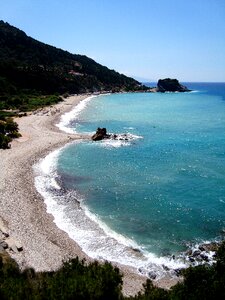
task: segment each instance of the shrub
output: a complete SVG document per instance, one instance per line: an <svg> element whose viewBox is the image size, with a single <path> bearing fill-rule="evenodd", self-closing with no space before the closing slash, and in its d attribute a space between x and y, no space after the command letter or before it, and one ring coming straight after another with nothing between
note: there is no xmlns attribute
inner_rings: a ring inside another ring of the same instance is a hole
<svg viewBox="0 0 225 300"><path fill-rule="evenodd" d="M15 122L14 122L12 118L3 118L6 120L0 120L0 148L5 149L6 149L10 148L9 144L12 140L12 138L17 138L21 136L21 135L18 131L18 124Z"/></svg>
<svg viewBox="0 0 225 300"><path fill-rule="evenodd" d="M64 263L61 269L55 272L49 272L37 273L32 269L26 269L25 271L21 272L16 264L12 260L5 264L0 263L0 291L1 299L85 299L122 299L122 295L121 291L122 285L122 276L117 268L114 268L110 263L100 264L97 261L86 266L85 261L81 261L77 258Z"/></svg>
<svg viewBox="0 0 225 300"><path fill-rule="evenodd" d="M0 133L0 148L3 149L8 149L10 148L9 144L12 140L10 137Z"/></svg>

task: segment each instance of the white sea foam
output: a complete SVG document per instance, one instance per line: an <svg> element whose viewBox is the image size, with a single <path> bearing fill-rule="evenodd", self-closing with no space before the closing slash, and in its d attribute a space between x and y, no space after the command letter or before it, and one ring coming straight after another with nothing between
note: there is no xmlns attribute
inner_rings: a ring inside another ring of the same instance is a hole
<svg viewBox="0 0 225 300"><path fill-rule="evenodd" d="M88 97L82 101L81 101L70 111L62 115L60 119L60 122L57 124L56 125L59 129L68 133L74 133L76 132L74 128L70 128L69 125L71 121L76 119L79 115L83 109L85 109L87 105L95 96L94 95Z"/></svg>
<svg viewBox="0 0 225 300"><path fill-rule="evenodd" d="M102 147L109 148L118 148L124 146L128 146L132 143L122 140L116 140L108 139L110 140L105 140L100 144Z"/></svg>
<svg viewBox="0 0 225 300"><path fill-rule="evenodd" d="M195 258L190 265L195 266L201 265L205 263L205 261L207 261L207 264L211 265L216 262L216 260L215 251L210 251L200 250L201 246L204 245L209 245L213 243L218 243L218 245L221 241L220 239L217 239L213 240L202 240L201 243L196 243L190 246L189 249L193 254L196 250L198 252L200 251L201 257L202 256L208 258L205 260L206 259L199 259L199 255L196 260ZM184 260L190 263L189 256L184 253L183 256ZM193 256L192 257L193 259Z"/></svg>
<svg viewBox="0 0 225 300"><path fill-rule="evenodd" d="M132 127L124 127L124 129L130 130L134 130L136 128Z"/></svg>
<svg viewBox="0 0 225 300"><path fill-rule="evenodd" d="M44 198L47 208L47 212L54 216L54 221L58 227L67 232L71 239L75 240L86 253L91 257L99 259L104 259L117 262L137 268L141 273L146 274L153 272L157 275L157 279L165 273L165 266L169 268L172 273L174 269L186 267L190 264L185 258L185 254L179 258L159 257L143 249L132 240L124 236L113 231L85 206L85 200L75 191L64 191L59 185L57 181L57 159L63 149L61 149L50 154L35 167L37 175L35 181L36 188ZM68 132L76 132L71 128L67 128L73 118L77 118L80 112L85 108L87 104L93 97L90 97L83 101L71 112L64 115L58 125L59 128ZM120 147L124 145L129 145L137 139L142 137L133 135L133 139L123 140L105 140L95 144L105 147ZM134 130L131 128L123 128L126 130ZM212 257L213 253L209 253L209 258ZM76 200L80 202L80 204Z"/></svg>
<svg viewBox="0 0 225 300"><path fill-rule="evenodd" d="M134 141L138 139L142 139L144 137L136 135L129 133L124 133L122 134L117 134L117 137L115 138L102 140L101 143L99 143L100 146L105 147L112 148L110 147L117 148L124 146L130 146Z"/></svg>
<svg viewBox="0 0 225 300"><path fill-rule="evenodd" d="M201 92L197 90L193 90L188 93L197 93Z"/></svg>
<svg viewBox="0 0 225 300"><path fill-rule="evenodd" d="M68 193L64 195L56 193L61 189L57 182L57 161L61 152L66 146L51 153L39 162L35 167L36 174L35 183L37 189L44 198L45 203L47 207L47 212L52 214L55 222L58 227L68 233L69 236L79 244L83 251L93 258L98 259L108 260L131 266L137 268L143 274L148 274L149 270L154 271L158 278L162 275L164 271L162 266L166 265L170 268L180 268L184 267L184 263L179 261L175 262L167 258L158 258L153 254L145 252L132 240L124 236L113 231L85 206L82 197L75 192L72 195ZM71 121L78 117L81 111L86 107L88 103L93 97L92 95L81 102L71 111L63 115L60 121L57 125L60 129L70 133L75 133L74 129L68 127ZM99 145L106 147L115 147L128 146L134 141L143 137L129 133L117 135L116 139L103 140ZM63 201L63 197L68 198L72 197L74 201ZM77 199L82 205L77 205ZM70 204L73 206L71 210ZM133 131L133 128L128 129Z"/></svg>
<svg viewBox="0 0 225 300"><path fill-rule="evenodd" d="M165 257L158 257L151 253L146 252L132 240L124 236L113 231L85 206L82 196L75 192L71 192L59 193L60 188L57 182L58 175L56 170L58 157L66 146L49 154L36 165L34 167L36 173L35 182L35 186L44 199L47 208L47 212L53 215L54 221L58 227L68 233L71 239L75 240L79 244L83 251L93 258L107 260L119 263L137 268L141 273L147 275L151 270L159 279L165 272L164 265L171 269L183 268L187 265L181 260L175 260Z"/></svg>

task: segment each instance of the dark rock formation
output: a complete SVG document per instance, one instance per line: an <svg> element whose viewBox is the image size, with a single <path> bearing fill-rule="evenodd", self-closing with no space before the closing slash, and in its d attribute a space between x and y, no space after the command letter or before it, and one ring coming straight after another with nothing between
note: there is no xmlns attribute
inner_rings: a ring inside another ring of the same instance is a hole
<svg viewBox="0 0 225 300"><path fill-rule="evenodd" d="M174 272L177 277L182 276L182 272L186 269L182 268L177 268L179 269L175 269Z"/></svg>
<svg viewBox="0 0 225 300"><path fill-rule="evenodd" d="M170 269L170 268L163 264L162 266L165 271L169 271Z"/></svg>
<svg viewBox="0 0 225 300"><path fill-rule="evenodd" d="M106 128L97 128L96 133L92 136L92 140L94 141L98 141L103 139L107 139L110 138L110 135L107 134L107 132Z"/></svg>
<svg viewBox="0 0 225 300"><path fill-rule="evenodd" d="M200 245L199 248L201 251L208 251L206 252L213 251L217 251L219 249L220 243L214 242L210 242L212 243L204 244Z"/></svg>
<svg viewBox="0 0 225 300"><path fill-rule="evenodd" d="M151 270L148 274L148 277L153 280L156 279L157 275L152 271Z"/></svg>
<svg viewBox="0 0 225 300"><path fill-rule="evenodd" d="M173 79L168 78L164 79L159 79L158 82L157 86L158 92L187 92L191 91L186 87L180 84L178 80L177 79Z"/></svg>
<svg viewBox="0 0 225 300"><path fill-rule="evenodd" d="M125 134L107 134L107 132L106 128L97 128L96 133L91 137L93 141L99 141L105 139L118 140L125 141L132 140L133 138L128 136L125 132Z"/></svg>
<svg viewBox="0 0 225 300"><path fill-rule="evenodd" d="M210 242L212 243L207 243L199 245L198 247L194 249L190 249L186 252L186 256L189 262L194 263L192 264L199 263L203 263L208 262L215 257L215 253L212 258L212 253L210 252L216 252L221 244L222 243L216 242Z"/></svg>

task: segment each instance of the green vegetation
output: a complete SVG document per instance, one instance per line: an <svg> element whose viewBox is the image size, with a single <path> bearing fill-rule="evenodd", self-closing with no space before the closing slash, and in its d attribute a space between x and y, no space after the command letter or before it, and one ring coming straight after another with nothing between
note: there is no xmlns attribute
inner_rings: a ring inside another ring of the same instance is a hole
<svg viewBox="0 0 225 300"><path fill-rule="evenodd" d="M9 98L5 97L0 103L0 109L10 109L22 111L31 111L41 107L52 105L62 101L61 97L57 95L30 95L22 94L23 93L16 95L11 95Z"/></svg>
<svg viewBox="0 0 225 300"><path fill-rule="evenodd" d="M15 115L20 111L27 112L42 107L55 104L62 100L61 95L68 96L68 94L94 92L105 90L115 92L122 91L133 91L147 89L135 80L99 64L93 60L83 55L75 55L52 46L47 45L27 36L24 32L0 20L0 122L0 148L7 149L12 139L19 136L18 129L14 123L14 129L9 129L10 125L13 121L7 118Z"/></svg>
<svg viewBox="0 0 225 300"><path fill-rule="evenodd" d="M61 269L56 272L49 272L37 273L32 269L27 269L22 272L19 269L17 264L10 259L5 257L5 261L0 259L0 299L81 299L121 299L122 276L117 268L113 268L111 264L107 263L102 265L96 262L92 263L87 266L84 261L80 261L76 258L64 263Z"/></svg>
<svg viewBox="0 0 225 300"><path fill-rule="evenodd" d="M21 136L19 132L18 131L18 124L15 122L14 122L12 118L6 116L9 114L3 112L2 114L0 111L0 148L4 149L8 149L9 148L9 144L12 140L13 138L17 138Z"/></svg>
<svg viewBox="0 0 225 300"><path fill-rule="evenodd" d="M55 272L47 272L37 273L32 269L20 270L17 264L4 253L0 254L0 299L94 299L111 299L150 300L154 299L159 300L197 300L202 299L209 300L216 299L220 300L225 299L225 243L223 243L217 253L217 262L211 266L208 265L188 268L183 273L184 280L173 287L168 291L154 286L149 279L144 285L144 290L133 297L124 297L122 294L122 276L118 268L114 267L109 263L102 264L95 262L88 265L83 261L81 261L77 258L64 263L61 269Z"/></svg>
<svg viewBox="0 0 225 300"><path fill-rule="evenodd" d="M39 101L44 101L42 96L69 93L80 93L93 92L105 90L110 91L112 90L117 91L125 90L129 92L146 88L135 80L99 64L93 60L83 55L76 55L51 46L47 45L27 36L24 32L0 20L0 109L17 108L21 110L27 110L36 108ZM58 96L47 96L56 99Z"/></svg>

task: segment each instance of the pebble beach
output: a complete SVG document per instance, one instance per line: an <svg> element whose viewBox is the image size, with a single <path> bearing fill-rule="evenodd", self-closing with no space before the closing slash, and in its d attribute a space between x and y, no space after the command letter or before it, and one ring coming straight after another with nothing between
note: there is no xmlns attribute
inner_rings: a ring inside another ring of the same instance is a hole
<svg viewBox="0 0 225 300"><path fill-rule="evenodd" d="M56 270L62 265L62 261L78 256L81 259L91 260L82 250L77 243L69 238L68 234L61 230L55 225L53 216L47 213L43 197L37 191L34 184L34 171L33 167L42 158L52 151L61 147L74 140L88 137L76 134L70 134L60 131L55 125L59 120L61 115L69 111L76 105L88 96L83 95L81 96L72 96L57 104L29 114L23 117L15 119L19 126L19 130L22 135L19 139L15 139L11 145L11 149L5 150L0 150L0 208L1 206L0 215L1 221L11 237L22 247L23 251L14 251L10 250L11 257L15 259L21 268L31 267L38 271L45 271ZM125 295L135 295L141 288L147 277L139 275L136 270L129 267L118 265L124 275L123 280L123 291ZM159 283L160 286L168 287L175 283L169 279Z"/></svg>

